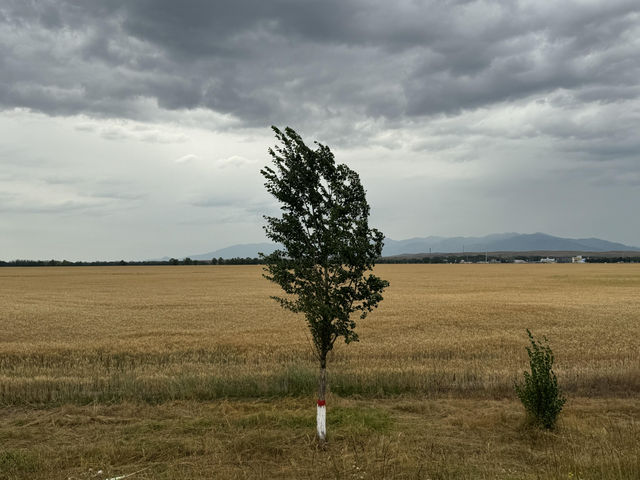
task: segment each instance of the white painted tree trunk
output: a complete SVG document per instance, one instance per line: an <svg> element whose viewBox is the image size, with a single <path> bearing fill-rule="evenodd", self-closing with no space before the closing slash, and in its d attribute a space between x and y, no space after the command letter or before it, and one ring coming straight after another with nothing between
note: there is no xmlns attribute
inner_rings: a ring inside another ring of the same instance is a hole
<svg viewBox="0 0 640 480"><path fill-rule="evenodd" d="M326 440L326 404L324 400L318 400L317 405L317 432L319 440L324 441Z"/></svg>
<svg viewBox="0 0 640 480"><path fill-rule="evenodd" d="M321 366L320 372L318 396L317 407L317 432L320 442L326 442L326 404L325 400L326 390L326 367Z"/></svg>

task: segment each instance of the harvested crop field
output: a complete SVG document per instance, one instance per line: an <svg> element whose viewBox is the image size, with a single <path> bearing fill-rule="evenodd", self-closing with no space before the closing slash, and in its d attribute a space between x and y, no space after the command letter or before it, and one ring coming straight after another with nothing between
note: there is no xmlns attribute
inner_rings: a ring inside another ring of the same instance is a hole
<svg viewBox="0 0 640 480"><path fill-rule="evenodd" d="M281 309L269 296L278 293L255 266L2 268L0 276L0 478L91 478L98 469L114 475L138 472L136 478L640 478L640 264L499 265L380 265L375 272L392 283L379 309L358 324L360 343L338 346L329 359L328 446L320 450L314 440L315 363L303 319ZM538 336L547 335L555 353L558 381L569 399L556 432L540 432L525 424L524 412L513 391L513 383L527 366L525 327Z"/></svg>

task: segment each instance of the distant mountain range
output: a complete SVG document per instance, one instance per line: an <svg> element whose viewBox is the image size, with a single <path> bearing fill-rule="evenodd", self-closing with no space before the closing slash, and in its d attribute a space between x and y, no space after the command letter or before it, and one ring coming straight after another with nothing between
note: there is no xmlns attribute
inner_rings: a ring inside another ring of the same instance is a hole
<svg viewBox="0 0 640 480"><path fill-rule="evenodd" d="M406 254L435 253L486 252L520 252L543 251L597 252L616 251L640 251L640 248L595 238L575 239L558 237L542 233L526 234L509 233L487 235L483 237L447 237L431 236L424 238L414 238L398 241L386 237L382 256L392 256ZM257 257L259 252L268 254L274 251L276 247L273 243L252 243L235 245L203 254L191 255L190 258L196 260L208 260L215 258Z"/></svg>
<svg viewBox="0 0 640 480"><path fill-rule="evenodd" d="M193 260L210 260L213 258L219 258L221 257L225 259L236 258L253 258L258 257L258 252L266 254L270 254L277 248L275 244L265 242L264 243L239 244L202 254L188 256Z"/></svg>
<svg viewBox="0 0 640 480"><path fill-rule="evenodd" d="M558 237L542 233L526 234L509 233L487 235L483 237L438 237L416 238L399 241L386 238L383 256L390 256L415 253L448 253L471 252L509 252L532 251L565 251L588 252L621 251L633 251L640 250L639 248L595 238L575 239Z"/></svg>

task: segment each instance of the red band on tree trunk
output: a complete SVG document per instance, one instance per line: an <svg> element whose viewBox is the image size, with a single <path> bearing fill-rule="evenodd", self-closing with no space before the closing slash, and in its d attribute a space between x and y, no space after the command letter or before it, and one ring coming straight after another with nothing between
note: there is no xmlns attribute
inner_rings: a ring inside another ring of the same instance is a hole
<svg viewBox="0 0 640 480"><path fill-rule="evenodd" d="M325 406L326 404L325 400L318 400L317 403L318 406Z"/></svg>

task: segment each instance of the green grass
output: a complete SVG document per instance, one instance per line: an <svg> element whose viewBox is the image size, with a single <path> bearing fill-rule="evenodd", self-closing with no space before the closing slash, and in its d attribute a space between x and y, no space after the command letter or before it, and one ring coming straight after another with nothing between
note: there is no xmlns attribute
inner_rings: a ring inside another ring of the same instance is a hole
<svg viewBox="0 0 640 480"><path fill-rule="evenodd" d="M16 369L8 368L0 372L0 406L27 405L51 406L67 404L84 405L94 403L110 403L126 401L138 401L154 404L179 400L212 401L229 398L313 397L317 388L317 370L313 362L301 357L298 362L274 366L270 362L268 370L260 365L238 367L215 364L190 366L183 364L178 368L154 369L146 363L144 368L115 366L110 356L103 356L104 364L94 359L91 363L93 370L83 367L62 367L53 360L49 368L22 366ZM441 364L446 367L446 362L434 361L432 366L396 368L354 369L348 363L332 362L329 367L329 384L332 392L342 397L386 398L401 395L419 395L435 398L443 395L467 398L508 398L513 396L513 382L519 372L515 371L510 375L502 373L498 376L481 366L454 370L437 366ZM607 374L558 371L558 375L562 388L569 395L600 397L618 396L623 398L640 395L640 378L637 367L630 361ZM38 357L38 364L48 362L42 357Z"/></svg>
<svg viewBox="0 0 640 480"><path fill-rule="evenodd" d="M37 472L41 469L38 458L28 449L2 449L0 446L0 478L13 479L20 479Z"/></svg>

